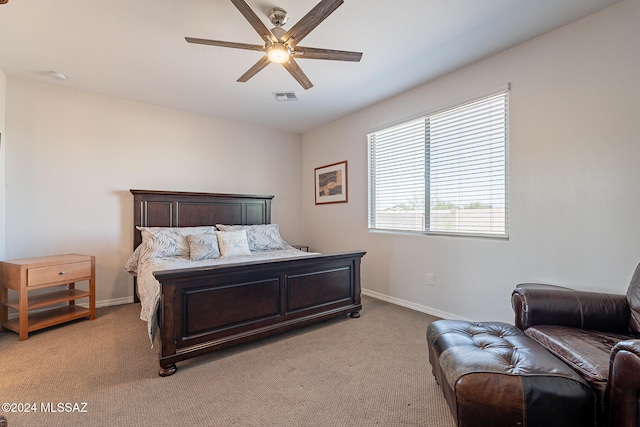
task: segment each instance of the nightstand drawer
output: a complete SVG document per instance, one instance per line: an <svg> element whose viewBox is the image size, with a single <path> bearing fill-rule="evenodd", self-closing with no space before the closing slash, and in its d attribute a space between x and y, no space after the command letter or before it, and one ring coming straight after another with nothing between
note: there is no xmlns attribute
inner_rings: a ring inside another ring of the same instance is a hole
<svg viewBox="0 0 640 427"><path fill-rule="evenodd" d="M58 282L61 283L72 283L81 280L88 280L91 276L91 260L84 262L71 263L40 267L32 267L27 270L27 286L34 286Z"/></svg>

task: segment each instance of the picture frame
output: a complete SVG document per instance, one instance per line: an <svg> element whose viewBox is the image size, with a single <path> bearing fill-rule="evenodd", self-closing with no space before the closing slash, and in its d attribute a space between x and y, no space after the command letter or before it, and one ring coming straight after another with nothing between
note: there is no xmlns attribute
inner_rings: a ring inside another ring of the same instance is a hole
<svg viewBox="0 0 640 427"><path fill-rule="evenodd" d="M315 178L315 204L348 203L348 178L347 161L339 162L315 168L314 172Z"/></svg>

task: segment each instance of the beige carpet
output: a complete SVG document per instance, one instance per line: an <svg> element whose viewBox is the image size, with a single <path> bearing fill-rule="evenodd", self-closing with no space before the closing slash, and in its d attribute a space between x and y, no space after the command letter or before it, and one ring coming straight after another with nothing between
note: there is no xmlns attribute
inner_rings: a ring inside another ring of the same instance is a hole
<svg viewBox="0 0 640 427"><path fill-rule="evenodd" d="M425 330L433 317L381 301L364 297L362 315L360 319L341 318L279 336L221 351L178 364L178 372L169 378L158 377L157 349L152 349L146 335L146 325L138 319L139 305L132 304L98 309L98 317L95 321L82 320L31 334L28 340L20 342L14 332L0 332L0 402L35 405L35 412L23 413L0 411L7 418L9 427L28 426L312 426L422 426L447 427L455 425L441 392L431 374L426 347ZM84 412L61 412L43 412L43 408L59 410L58 403L69 404L67 408Z"/></svg>

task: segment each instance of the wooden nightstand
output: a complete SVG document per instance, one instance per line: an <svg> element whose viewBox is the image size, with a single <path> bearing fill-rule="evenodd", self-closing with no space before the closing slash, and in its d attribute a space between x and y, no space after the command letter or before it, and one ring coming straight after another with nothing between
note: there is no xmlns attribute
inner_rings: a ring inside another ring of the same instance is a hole
<svg viewBox="0 0 640 427"><path fill-rule="evenodd" d="M20 340L27 340L29 332L88 316L90 320L95 319L95 257L90 255L66 254L61 255L20 259L0 262L0 289L1 323L2 327L19 333ZM43 289L66 284L66 289L58 290L29 297L29 291ZM75 282L89 281L88 291L75 288ZM89 308L76 305L76 299L88 298ZM18 292L18 299L8 300L8 288ZM9 309L18 311L18 318L8 319ZM42 309L35 313L29 313L29 310Z"/></svg>

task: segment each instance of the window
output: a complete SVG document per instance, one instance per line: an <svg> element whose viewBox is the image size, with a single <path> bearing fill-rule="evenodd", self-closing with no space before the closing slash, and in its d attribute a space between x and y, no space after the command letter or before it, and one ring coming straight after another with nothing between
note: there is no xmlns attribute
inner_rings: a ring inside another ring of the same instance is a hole
<svg viewBox="0 0 640 427"><path fill-rule="evenodd" d="M369 229L473 236L508 237L509 227L508 194L508 90L497 93L368 134L369 166Z"/></svg>

